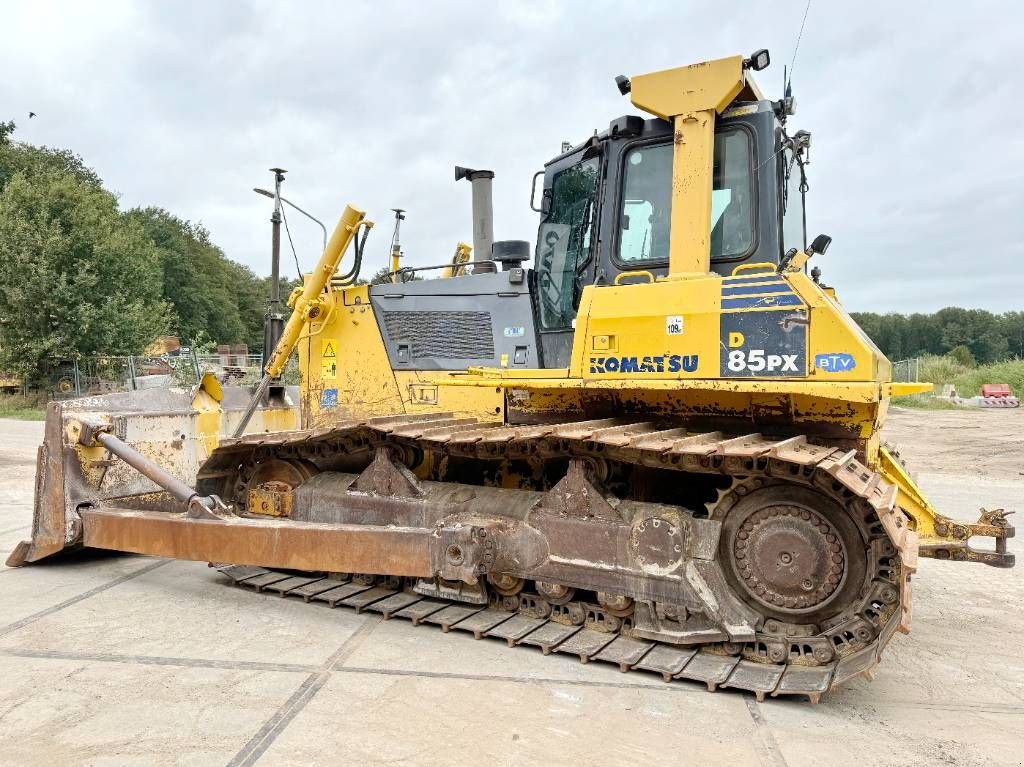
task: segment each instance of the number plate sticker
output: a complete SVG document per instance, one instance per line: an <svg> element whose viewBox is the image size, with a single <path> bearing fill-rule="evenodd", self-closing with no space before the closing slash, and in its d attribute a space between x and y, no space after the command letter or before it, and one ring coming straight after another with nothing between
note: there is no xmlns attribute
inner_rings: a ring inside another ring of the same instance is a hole
<svg viewBox="0 0 1024 767"><path fill-rule="evenodd" d="M748 377L757 378L790 378L806 376L807 338L808 317L806 310L728 313L721 315L720 366L720 378Z"/></svg>

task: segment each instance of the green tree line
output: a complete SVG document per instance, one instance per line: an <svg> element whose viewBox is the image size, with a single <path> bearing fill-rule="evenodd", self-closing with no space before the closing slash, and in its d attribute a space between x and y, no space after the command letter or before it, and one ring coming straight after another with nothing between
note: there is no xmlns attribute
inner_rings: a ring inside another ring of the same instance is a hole
<svg viewBox="0 0 1024 767"><path fill-rule="evenodd" d="M0 371L17 374L30 382L43 381L58 361L97 354L138 355L160 335L176 335L186 344L200 337L227 344L247 344L252 352L262 351L263 318L270 279L257 277L249 268L229 260L201 225L182 220L167 210L151 207L121 211L115 194L105 188L99 175L72 151L13 141L14 122L0 122Z"/></svg>
<svg viewBox="0 0 1024 767"><path fill-rule="evenodd" d="M895 313L852 313L853 317L889 359L896 360L932 354L937 355L952 354L963 362L992 363L1012 358L1024 358L1024 311L1014 311L997 314L985 310L948 307L931 314L917 313L907 315Z"/></svg>

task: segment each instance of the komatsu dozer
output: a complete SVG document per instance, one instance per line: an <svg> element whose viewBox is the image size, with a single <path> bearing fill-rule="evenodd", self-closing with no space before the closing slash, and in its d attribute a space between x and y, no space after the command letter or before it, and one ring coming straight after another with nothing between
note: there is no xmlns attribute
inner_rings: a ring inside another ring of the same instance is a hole
<svg viewBox="0 0 1024 767"><path fill-rule="evenodd" d="M548 162L535 181L536 243L492 240L489 170L456 169L474 188L473 244L437 266L398 267L382 285L357 284L369 222L359 208L347 206L316 268L290 298L291 312L254 403L297 348L302 376L297 407L242 408L209 377L169 408L139 400L96 397L51 405L40 455L32 539L20 545L8 563L17 566L78 546L211 562L238 585L540 648L680 679L767 695L819 696L874 667L892 635L911 626L911 580L920 556L1010 568L1005 541L1015 533L1002 510L984 511L974 524L938 514L879 435L892 396L929 387L891 382L891 364L850 317L809 259L824 256L829 237L807 242L804 209L810 134L786 130L794 101L765 99L751 76L769 63L764 51L615 80L645 117L627 115ZM339 273L342 255L352 247L352 266ZM968 539L988 537L989 548L974 548Z"/></svg>

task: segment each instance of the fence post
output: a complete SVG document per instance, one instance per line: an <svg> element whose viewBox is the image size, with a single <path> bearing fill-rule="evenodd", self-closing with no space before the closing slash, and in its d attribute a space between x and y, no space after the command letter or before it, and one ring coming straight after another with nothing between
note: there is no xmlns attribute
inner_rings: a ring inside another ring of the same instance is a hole
<svg viewBox="0 0 1024 767"><path fill-rule="evenodd" d="M127 357L129 374L130 380L130 387L133 391L137 390L137 384L135 375L134 360L132 356Z"/></svg>

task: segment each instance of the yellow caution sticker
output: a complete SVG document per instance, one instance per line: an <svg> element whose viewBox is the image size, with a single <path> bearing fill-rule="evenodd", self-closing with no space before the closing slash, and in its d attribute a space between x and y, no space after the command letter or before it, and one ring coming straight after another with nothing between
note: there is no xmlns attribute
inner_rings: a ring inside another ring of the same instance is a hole
<svg viewBox="0 0 1024 767"><path fill-rule="evenodd" d="M335 345L336 341L328 340L323 343L321 359L321 373L323 379L335 379L337 376L337 358Z"/></svg>

